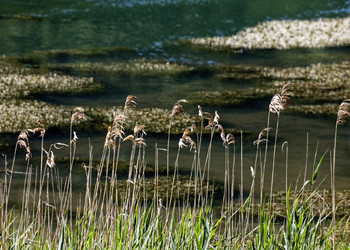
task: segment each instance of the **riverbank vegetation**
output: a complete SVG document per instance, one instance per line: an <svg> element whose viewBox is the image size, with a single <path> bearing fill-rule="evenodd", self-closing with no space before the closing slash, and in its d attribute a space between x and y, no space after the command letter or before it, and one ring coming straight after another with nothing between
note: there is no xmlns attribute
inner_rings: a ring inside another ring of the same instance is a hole
<svg viewBox="0 0 350 250"><path fill-rule="evenodd" d="M343 248L349 245L349 212L346 208L348 203L346 192L336 191L335 180L337 128L350 118L350 100L346 100L339 106L335 129L334 145L320 157L315 155L312 176L304 175L299 185L288 182L288 142L283 143L282 148L286 158L285 169L286 173L285 192L273 193L275 158L276 154L279 120L291 103L293 84L286 84L272 97L268 112L267 127L263 129L254 142L256 147L255 165L251 167L250 191L243 190L243 133L237 136L227 132L221 124L218 111L211 115L198 105L198 120L190 126L182 127L183 133L179 137L176 159L169 159L170 139L166 148L160 148L155 144L155 165L150 167L145 160L145 150L147 146L147 129L143 124L143 117L133 116L137 111L137 98L131 95L127 97L123 108L113 112L113 121L105 124L106 134L101 157L97 163L92 157L92 145L89 145L89 160L80 164L83 171L85 191L79 194L73 192L73 169L75 165L78 140L77 124L87 122L88 118L83 107L74 108L70 117L70 144L57 142L47 146L45 142L46 124L41 115L36 115L37 126L20 131L15 148L13 160L9 165L5 157L5 174L2 180L0 198L1 248L29 248L33 249L66 248L88 249L93 248L136 248L177 249L242 248L255 249L276 248L293 249L298 248L317 249ZM213 136L220 136L225 163L224 182L221 189L217 189L210 178L211 169L216 163L211 157ZM183 119L188 100L182 99L175 103L168 115L169 139L171 128L179 125L174 122L175 118ZM13 179L18 175L24 175L21 205L18 209L11 208L11 199L14 194ZM317 171L328 165L330 169L331 186L329 191L318 189ZM32 164L31 136L41 137L40 163L36 169ZM61 150L68 150L68 174L62 174L62 169L55 164L55 154ZM181 177L179 160L184 153L192 155L192 166L187 178ZM119 156L121 147L131 147L129 163L120 163ZM26 165L25 172L17 172L15 165L23 153ZM167 154L167 163L161 170L158 161L161 153ZM266 172L266 157L272 157L272 173ZM277 116L276 125L269 124L271 115ZM132 130L124 128L127 120L134 126ZM211 137L203 137L203 130L209 131ZM266 175L271 175L271 183L265 183ZM323 159L329 155L332 160L327 164ZM208 147L204 147L204 140L209 140ZM269 148L270 140L275 142Z"/></svg>

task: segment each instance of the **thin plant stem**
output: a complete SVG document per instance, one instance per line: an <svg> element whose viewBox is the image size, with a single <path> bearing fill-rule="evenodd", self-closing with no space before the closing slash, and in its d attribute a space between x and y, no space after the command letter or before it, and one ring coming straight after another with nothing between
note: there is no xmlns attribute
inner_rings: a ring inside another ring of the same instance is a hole
<svg viewBox="0 0 350 250"><path fill-rule="evenodd" d="M335 196L335 171L336 155L337 139L338 123L336 123L335 127L334 144L333 155L333 159L331 175L332 202L332 222L333 232L332 230L333 238L333 249L335 249L335 226L336 222L335 221L336 217Z"/></svg>
<svg viewBox="0 0 350 250"><path fill-rule="evenodd" d="M166 164L167 168L167 184L166 201L166 207L168 207L169 199L168 200L169 194L169 172L170 152L170 141L171 129L173 118L172 116L170 119L168 132L167 149L167 160Z"/></svg>
<svg viewBox="0 0 350 250"><path fill-rule="evenodd" d="M270 195L270 199L269 206L271 210L272 202L272 198L273 188L274 180L275 162L276 153L277 143L278 133L279 123L279 119L280 115L278 113L277 118L276 127L275 138L273 154L272 168L271 177L271 182Z"/></svg>
<svg viewBox="0 0 350 250"><path fill-rule="evenodd" d="M263 177L264 177L265 173L266 166L267 160L268 147L269 141L268 142L269 138L270 118L271 114L270 109L268 112L267 123L266 140L264 156L264 161L262 169L263 169ZM263 194L264 187L264 178L263 179L262 177L263 182L262 180L261 189L261 194Z"/></svg>
<svg viewBox="0 0 350 250"><path fill-rule="evenodd" d="M305 165L304 180L303 185L306 181L306 178L308 165L308 161L309 147L309 132L307 132L306 141L306 146Z"/></svg>

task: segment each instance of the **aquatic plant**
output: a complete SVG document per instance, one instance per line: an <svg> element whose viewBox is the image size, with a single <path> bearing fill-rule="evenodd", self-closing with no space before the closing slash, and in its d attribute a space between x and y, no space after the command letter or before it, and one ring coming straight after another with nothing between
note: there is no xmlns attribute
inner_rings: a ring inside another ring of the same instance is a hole
<svg viewBox="0 0 350 250"><path fill-rule="evenodd" d="M335 202L335 169L336 155L337 139L338 125L342 125L345 124L350 117L350 99L346 99L340 104L339 109L337 114L337 118L335 128L334 142L333 155L333 161L331 167L331 177L332 197L332 221L334 227L335 225L335 209L336 211ZM333 232L333 250L335 247L335 237Z"/></svg>
<svg viewBox="0 0 350 250"><path fill-rule="evenodd" d="M101 89L101 85L95 82L93 78L89 77L76 77L50 72L39 72L32 69L17 66L4 62L0 62L0 86L2 90L0 97L3 99L26 98L37 95L41 95L50 93L63 94L63 93L68 94L73 92L78 93L85 93L94 91Z"/></svg>
<svg viewBox="0 0 350 250"><path fill-rule="evenodd" d="M99 73L110 74L126 75L131 76L154 77L165 77L187 75L195 72L195 67L173 63L170 63L166 61L144 60L133 60L127 62L105 63L91 63L69 64L52 64L48 66L49 69L54 70L67 70L79 72Z"/></svg>
<svg viewBox="0 0 350 250"><path fill-rule="evenodd" d="M347 17L343 18L322 18L315 20L278 20L262 22L255 26L246 28L232 36L224 37L193 38L184 40L184 43L219 50L217 49L235 50L239 52L242 49L278 49L303 48L316 48L331 47L348 46L350 34L348 28L350 24L350 18Z"/></svg>
<svg viewBox="0 0 350 250"><path fill-rule="evenodd" d="M280 93L281 94L276 94L273 96L269 105L269 113L276 113L277 115L275 138L273 154L272 169L271 178L270 199L270 205L271 207L272 199L271 201L272 196L274 180L275 160L277 144L277 140L278 134L279 125L280 113L285 110L286 110L288 106L292 104L291 97L290 97L292 93L291 87L292 85L293 84L289 83L284 85ZM269 124L268 122L268 126L269 128Z"/></svg>

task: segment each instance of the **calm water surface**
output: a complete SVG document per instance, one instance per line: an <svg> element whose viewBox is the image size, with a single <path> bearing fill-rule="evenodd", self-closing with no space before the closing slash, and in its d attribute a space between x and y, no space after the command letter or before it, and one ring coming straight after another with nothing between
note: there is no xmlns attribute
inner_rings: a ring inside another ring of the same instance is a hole
<svg viewBox="0 0 350 250"><path fill-rule="evenodd" d="M315 19L323 17L347 17L350 11L350 0L317 0L313 1L297 0L270 0L262 1L224 0L220 1L200 0L187 1L183 0L127 1L123 0L51 1L8 1L0 0L0 54L11 56L26 56L38 50L73 49L115 47L126 47L129 52L92 57L67 57L52 59L48 58L44 63L53 62L65 63L74 62L107 62L126 61L136 59L160 59L192 65L237 64L293 67L294 66L305 66L316 63L330 63L350 60L350 48L312 49L296 49L284 51L248 51L242 54L231 54L195 51L174 45L174 41L185 38L213 36L229 36L244 28L267 20L298 19ZM187 96L192 92L204 90L232 90L261 84L258 79L254 82L234 81L221 81L205 76L200 76L177 79L128 78L118 76L90 75L106 86L106 91L82 97L64 97L46 96L43 100L57 104L89 106L111 106L122 105L128 93L136 95L139 100L139 107L154 107L171 108L174 102ZM277 157L276 187L284 187L284 156L280 147L284 141L288 141L289 149L290 181L295 181L300 173L304 172L305 160L306 136L309 132L309 155L308 168L311 172L317 142L319 139L317 160L333 143L334 120L326 119L319 119L283 114L281 119ZM267 110L270 99L256 103L251 103L243 108L217 108L209 107L204 109L211 112L218 110L223 126L240 129L258 134L266 126ZM349 126L343 126L339 131L337 169L338 188L350 188L349 148L350 144L350 133ZM214 140L212 176L219 181L223 180L224 158L224 150L218 136ZM255 138L245 138L243 164L248 188L250 180L250 166L254 165L255 148L252 142ZM147 162L154 162L154 143L158 142L161 147L166 147L166 137L150 135L147 139ZM94 145L95 154L97 158L103 143L103 135L80 136L81 154L83 158L88 136ZM180 165L186 168L192 160L191 154L185 150L181 156ZM329 174L329 155L320 171L321 179ZM176 152L178 136L173 136L172 152ZM66 139L47 136L49 143ZM237 170L240 165L240 158L238 153L236 158ZM129 153L126 149L121 156L127 159ZM190 107L189 112L196 113L195 109ZM236 151L240 151L238 143ZM329 185L325 180L324 185Z"/></svg>

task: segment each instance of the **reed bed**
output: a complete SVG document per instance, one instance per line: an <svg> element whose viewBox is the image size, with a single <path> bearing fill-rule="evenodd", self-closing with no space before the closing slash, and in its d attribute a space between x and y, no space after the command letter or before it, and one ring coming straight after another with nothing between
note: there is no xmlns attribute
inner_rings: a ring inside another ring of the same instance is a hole
<svg viewBox="0 0 350 250"><path fill-rule="evenodd" d="M146 176L145 149L147 145L147 129L140 120L133 120L133 113L137 106L137 98L131 95L127 97L123 109L113 113L114 121L105 125L107 131L100 160L97 166L93 163L92 144L87 153L90 162L83 165L85 176L85 191L79 195L73 192L73 172L78 138L75 124L87 120L83 107L74 108L70 121L69 143L57 143L47 146L45 142L45 122L40 115L36 115L38 124L36 128L23 130L18 137L10 165L5 156L0 195L1 249L8 249L214 249L328 249L345 248L349 247L349 214L337 215L338 205L347 201L336 199L335 181L336 143L338 125L344 124L349 117L349 100L345 100L340 106L336 123L334 145L316 161L311 177L304 175L301 187L288 185L288 150L288 141L279 146L278 137L280 115L291 103L293 85L285 84L279 94L274 95L269 106L267 124L254 142L256 149L254 166L249 166L251 171L251 186L246 196L243 191L243 168L245 168L243 146L243 132L238 139L226 132L220 121L219 113L211 114L198 107L199 123L183 129L183 134L179 136L178 148L175 159L171 159L169 144L174 117L183 115L188 104L186 100L178 100L169 114L168 141L165 149L155 144L155 156L154 177ZM223 144L224 170L223 192L218 193L212 184L210 173L214 160L211 156L213 138L219 134ZM278 196L273 187L275 160L278 145L285 154L286 184L284 192ZM319 167L326 164L323 160L327 154L331 155L331 192L318 189L316 179ZM13 194L13 178L20 174L24 176L21 207L18 211L11 207L10 199ZM40 163L36 169L32 166L30 136L41 137ZM68 176L61 173L55 162L55 153L65 149L69 152ZM121 147L131 147L127 176L119 176L120 153ZM193 155L190 174L187 179L180 175L179 160L184 153ZM23 174L16 171L16 161L24 148L25 154L26 170ZM271 186L267 193L265 179L268 157L272 157ZM166 176L159 176L159 154L166 154ZM268 153L271 130L275 131L272 155ZM125 130L124 125L131 122L135 125L132 131ZM271 128L270 117L277 115L276 126ZM210 137L203 137L204 130L209 130ZM306 163L308 155L308 139L306 145ZM206 145L202 140L210 140ZM256 185L259 192L255 193Z"/></svg>

